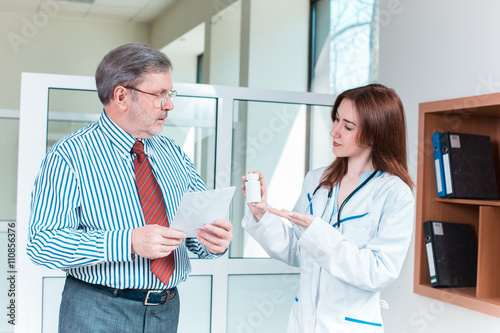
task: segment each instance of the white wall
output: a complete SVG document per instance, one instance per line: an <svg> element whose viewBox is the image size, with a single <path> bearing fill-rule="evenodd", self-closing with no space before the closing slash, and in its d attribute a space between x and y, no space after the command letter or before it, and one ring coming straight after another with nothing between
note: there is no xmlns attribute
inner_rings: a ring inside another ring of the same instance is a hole
<svg viewBox="0 0 500 333"><path fill-rule="evenodd" d="M460 0L418 0L381 0L380 61L380 82L394 88L402 99L407 113L408 135L411 153L409 165L412 177L416 181L416 161L418 116L418 103L436 100L490 93L500 91L500 45L498 41L500 2L493 0L474 1ZM413 244L400 277L383 295L392 307L385 314L386 332L410 333L415 332L437 333L446 332L498 332L500 327L500 319L484 314L413 294L414 245Z"/></svg>
<svg viewBox="0 0 500 333"><path fill-rule="evenodd" d="M62 74L87 75L94 75L97 65L105 54L114 47L132 41L149 43L149 24L144 24L121 22L112 22L84 19L71 19L60 17L56 11L51 13L43 12L33 15L28 15L0 12L0 33L3 37L0 41L0 71L1 75L0 86L0 109L19 110L21 76L21 72L36 72ZM9 141L10 145L4 147L3 156L10 162L0 168L0 219L15 219L15 200L16 196L18 120L0 120L0 139Z"/></svg>
<svg viewBox="0 0 500 333"><path fill-rule="evenodd" d="M0 109L19 110L21 77L21 72L33 72L82 75L94 75L97 65L105 54L114 47L129 42L135 41L149 43L149 25L141 23L112 22L84 19L72 19L60 17L56 11L48 13L43 11L34 15L28 15L0 12L0 33L3 37L0 41L0 71L1 75L0 86ZM18 124L17 120L0 120L0 139L9 141L10 145L4 147L3 156L10 161L7 165L0 167L0 219L15 219L15 208L17 169L17 148Z"/></svg>
<svg viewBox="0 0 500 333"><path fill-rule="evenodd" d="M171 72L173 82L192 83L197 83L198 61L198 56L204 53L205 41L205 24L204 22L182 35L164 47L159 49L169 57L173 65L173 69Z"/></svg>
<svg viewBox="0 0 500 333"><path fill-rule="evenodd" d="M105 54L113 48L125 43L133 41L149 43L149 24L144 24L121 22L112 22L84 19L72 19L60 17L55 13L53 17L47 15L48 19L44 25L36 26L32 15L23 15L1 12L0 17L0 35L4 36L0 42L1 51L0 59L2 78L0 82L0 91L3 97L0 101L0 107L18 109L20 96L20 72L38 72L62 74L87 75L94 75L97 65ZM25 40L21 43L11 43L8 38L9 34L19 36ZM37 30L31 33L26 22L30 22Z"/></svg>
<svg viewBox="0 0 500 333"><path fill-rule="evenodd" d="M238 1L212 17L210 24L211 33L210 60L210 83L217 85L239 86L240 74L240 50L241 28L241 1Z"/></svg>
<svg viewBox="0 0 500 333"><path fill-rule="evenodd" d="M279 1L254 0L251 3L250 23L249 72L249 79L248 86L254 88L306 91L307 87L307 73L309 8L309 1L297 0Z"/></svg>
<svg viewBox="0 0 500 333"><path fill-rule="evenodd" d="M152 45L159 49L173 41L178 37L204 22L209 23L212 16L237 0L182 0L175 3L158 16L152 25L151 34Z"/></svg>
<svg viewBox="0 0 500 333"><path fill-rule="evenodd" d="M173 82L191 83L196 83L197 75L197 56L189 54L176 53L164 51L171 61L173 66L173 70L171 72L171 77Z"/></svg>

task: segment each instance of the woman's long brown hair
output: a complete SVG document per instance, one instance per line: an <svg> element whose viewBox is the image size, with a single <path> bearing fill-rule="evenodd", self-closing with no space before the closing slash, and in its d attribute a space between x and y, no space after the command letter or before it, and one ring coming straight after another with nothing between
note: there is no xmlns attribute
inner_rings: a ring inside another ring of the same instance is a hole
<svg viewBox="0 0 500 333"><path fill-rule="evenodd" d="M347 99L352 102L360 121L360 129L357 140L359 146L372 147L372 163L375 169L395 175L405 182L411 189L414 185L407 170L406 131L405 113L402 102L394 90L379 84L372 84L365 86L348 90L338 96L334 104L331 115L332 121L337 117L338 108L343 100ZM327 167L320 180L321 187L331 189L340 181L347 172L347 157L338 157Z"/></svg>

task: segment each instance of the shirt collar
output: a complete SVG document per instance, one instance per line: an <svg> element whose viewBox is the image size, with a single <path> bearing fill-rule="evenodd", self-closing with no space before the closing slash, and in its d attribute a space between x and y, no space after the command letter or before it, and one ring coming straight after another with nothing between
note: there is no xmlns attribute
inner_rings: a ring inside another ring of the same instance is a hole
<svg viewBox="0 0 500 333"><path fill-rule="evenodd" d="M121 128L113 121L109 118L104 109L98 121L98 124L102 131L119 151L122 154L129 154L136 140L133 136L128 133Z"/></svg>

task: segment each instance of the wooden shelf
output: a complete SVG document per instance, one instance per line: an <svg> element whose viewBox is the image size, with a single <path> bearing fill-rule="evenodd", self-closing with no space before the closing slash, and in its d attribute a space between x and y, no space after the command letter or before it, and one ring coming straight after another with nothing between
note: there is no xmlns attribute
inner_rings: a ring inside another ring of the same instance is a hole
<svg viewBox="0 0 500 333"><path fill-rule="evenodd" d="M497 317L500 317L500 298L477 298L475 294L477 288L433 288L430 284L415 285L414 292L417 294L456 305Z"/></svg>
<svg viewBox="0 0 500 333"><path fill-rule="evenodd" d="M494 316L500 317L500 227L500 200L477 200L437 198L437 192L431 134L437 131L487 135L491 137L493 146L493 157L495 161L496 176L500 181L500 93L424 103L419 104L419 142L418 155L415 248L414 293ZM474 225L478 254L477 286L473 288L435 288L431 287L423 229L423 223L429 220L458 223L466 223Z"/></svg>
<svg viewBox="0 0 500 333"><path fill-rule="evenodd" d="M457 199L439 198L435 198L435 201L438 202L453 204L463 204L479 206L495 206L500 207L500 200L481 200L461 199Z"/></svg>

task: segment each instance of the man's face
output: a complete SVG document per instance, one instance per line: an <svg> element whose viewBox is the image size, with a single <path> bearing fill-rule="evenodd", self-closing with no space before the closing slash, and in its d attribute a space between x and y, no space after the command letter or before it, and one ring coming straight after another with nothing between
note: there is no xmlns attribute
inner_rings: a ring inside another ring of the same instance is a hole
<svg viewBox="0 0 500 333"><path fill-rule="evenodd" d="M143 139L151 137L162 132L164 123L169 111L173 110L174 106L170 98L166 99L161 107L160 104L160 97L129 89L129 93L133 94L127 117L128 126L131 130L133 136L138 139ZM172 83L169 71L160 73L149 73L144 75L143 81L134 88L153 94L161 94L168 93L172 88Z"/></svg>

